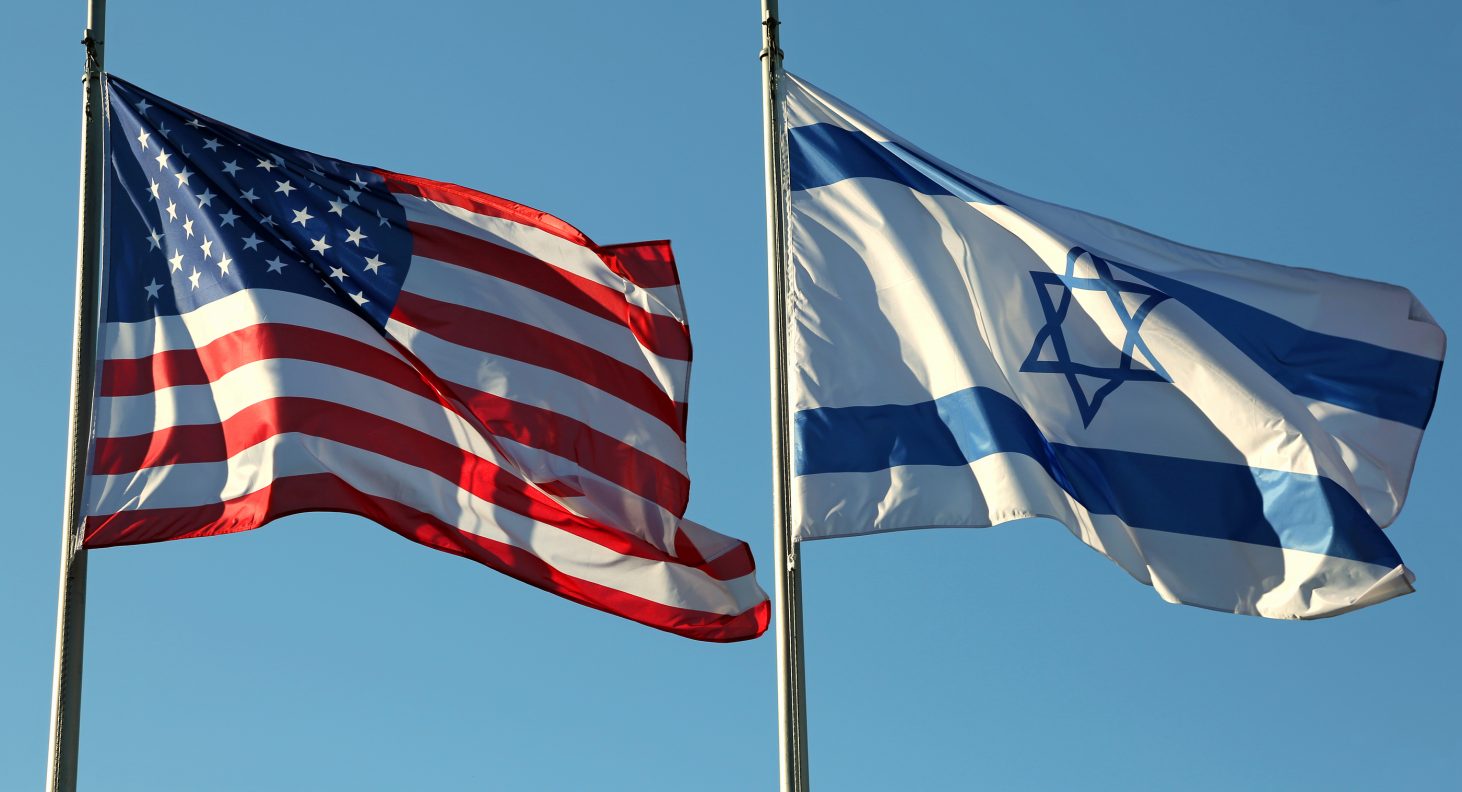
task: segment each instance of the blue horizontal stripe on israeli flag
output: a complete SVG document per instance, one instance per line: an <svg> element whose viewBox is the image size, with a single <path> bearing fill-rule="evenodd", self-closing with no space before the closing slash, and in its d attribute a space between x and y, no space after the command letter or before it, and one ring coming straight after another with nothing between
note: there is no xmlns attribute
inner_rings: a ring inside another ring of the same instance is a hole
<svg viewBox="0 0 1462 792"><path fill-rule="evenodd" d="M1324 477L1215 462L1051 443L1017 403L997 391L976 387L918 404L804 409L794 416L794 462L797 475L845 472L870 472L905 465L961 466L996 453L1022 454L1038 461L1055 482L1091 513L1113 515L1134 527L1304 551L1391 567L1403 563L1382 530L1343 488Z"/></svg>
<svg viewBox="0 0 1462 792"><path fill-rule="evenodd" d="M861 132L829 124L813 124L788 129L788 144L791 190L804 190L835 183L850 178L877 178L905 185L924 195L949 195L968 201L999 205L998 200L946 168L895 142L881 143Z"/></svg>
<svg viewBox="0 0 1462 792"><path fill-rule="evenodd" d="M787 138L791 190L804 190L835 183L850 178L872 177L903 184L925 195L954 195L951 191L944 188L864 133L828 124L816 124L788 129Z"/></svg>
<svg viewBox="0 0 1462 792"><path fill-rule="evenodd" d="M1442 361L1365 342L1311 331L1245 303L1115 260L1111 264L1134 275L1183 303L1292 393L1424 429L1434 407L1442 365Z"/></svg>
<svg viewBox="0 0 1462 792"><path fill-rule="evenodd" d="M1175 298L1204 319L1278 382L1295 394L1419 428L1425 428L1434 405L1441 369L1441 361L1364 342L1312 331L1222 295L1116 261L1112 261ZM812 124L787 130L791 189L803 190L830 185L847 179L876 178L901 184L921 194L995 203L999 202L938 165L895 143L882 143L859 131L827 124Z"/></svg>

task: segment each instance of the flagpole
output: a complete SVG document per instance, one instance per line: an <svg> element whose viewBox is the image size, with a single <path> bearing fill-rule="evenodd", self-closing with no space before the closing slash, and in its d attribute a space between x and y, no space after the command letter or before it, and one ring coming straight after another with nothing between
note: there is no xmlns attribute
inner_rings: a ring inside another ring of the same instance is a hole
<svg viewBox="0 0 1462 792"><path fill-rule="evenodd" d="M102 93L105 29L105 0L88 0L88 22L83 44L85 51L77 272L66 493L64 501L51 721L46 786L47 792L75 792L79 737L86 580L86 552L81 543L82 501L91 431L96 343L98 273L101 244L103 173L102 147L104 126Z"/></svg>
<svg viewBox="0 0 1462 792"><path fill-rule="evenodd" d="M788 432L790 427L786 377L787 278L786 205L788 187L780 87L783 55L779 42L778 0L762 0L763 46L760 55L763 77L768 254L772 400L772 425L775 520L774 538L776 619L775 627L778 685L780 790L784 792L809 792L809 782L799 547L791 535Z"/></svg>

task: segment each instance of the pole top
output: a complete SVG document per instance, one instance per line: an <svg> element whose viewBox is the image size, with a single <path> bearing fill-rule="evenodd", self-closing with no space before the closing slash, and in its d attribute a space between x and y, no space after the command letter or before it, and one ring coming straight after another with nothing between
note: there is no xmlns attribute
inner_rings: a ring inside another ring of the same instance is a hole
<svg viewBox="0 0 1462 792"><path fill-rule="evenodd" d="M84 30L84 36L80 43L84 46L86 60L83 80L100 75L102 70L100 50L104 44L100 33L89 27Z"/></svg>
<svg viewBox="0 0 1462 792"><path fill-rule="evenodd" d="M760 52L759 59L766 60L770 54L778 63L783 60L784 54L779 45L779 29L780 23L773 9L764 7L764 17L761 24L765 29L764 40L766 44Z"/></svg>

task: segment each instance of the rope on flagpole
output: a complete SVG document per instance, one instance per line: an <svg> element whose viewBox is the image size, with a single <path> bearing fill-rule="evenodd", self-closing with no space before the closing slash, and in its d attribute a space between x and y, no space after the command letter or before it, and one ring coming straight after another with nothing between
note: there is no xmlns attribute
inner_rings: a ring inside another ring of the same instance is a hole
<svg viewBox="0 0 1462 792"><path fill-rule="evenodd" d="M784 792L809 792L809 782L799 549L791 534L790 485L788 435L790 427L787 381L787 242L786 238L788 177L784 139L781 86L783 52L780 47L778 0L762 0L763 44L760 55L763 78L770 319L772 422L775 522L774 536L776 619L775 629L778 687L780 789Z"/></svg>
<svg viewBox="0 0 1462 792"><path fill-rule="evenodd" d="M75 792L79 739L87 557L82 544L83 496L92 424L92 404L95 379L99 263L102 237L103 145L104 116L102 83L104 66L105 0L88 0L88 26L82 42L85 52L77 269L66 492L64 501L52 705L46 787L49 792Z"/></svg>

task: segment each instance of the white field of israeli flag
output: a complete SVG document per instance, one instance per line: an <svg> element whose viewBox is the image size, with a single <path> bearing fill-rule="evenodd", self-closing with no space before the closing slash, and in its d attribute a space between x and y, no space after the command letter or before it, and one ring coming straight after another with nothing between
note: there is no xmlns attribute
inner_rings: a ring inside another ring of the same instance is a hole
<svg viewBox="0 0 1462 792"><path fill-rule="evenodd" d="M794 536L803 540L932 527L980 527L1033 516L1051 517L1170 601L1278 619L1331 616L1411 592L1413 578L1382 530L1400 511L1438 384L1446 336L1406 288L1193 249L1099 217L1021 196L942 163L794 75L784 81L790 184L789 380L792 417Z"/></svg>

